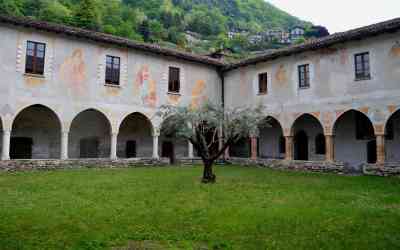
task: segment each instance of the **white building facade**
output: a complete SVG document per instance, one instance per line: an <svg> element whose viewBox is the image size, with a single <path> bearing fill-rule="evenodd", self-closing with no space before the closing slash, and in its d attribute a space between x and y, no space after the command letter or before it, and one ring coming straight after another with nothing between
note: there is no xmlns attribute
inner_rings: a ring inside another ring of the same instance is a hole
<svg viewBox="0 0 400 250"><path fill-rule="evenodd" d="M340 162L351 168L358 169L365 163L378 164L400 161L400 20L396 19L279 50L233 64L225 64L218 60L150 45L137 43L116 37L48 23L0 16L0 75L0 113L1 149L3 162L20 159L75 159L98 158L118 159L129 158L194 158L193 148L188 142L173 139L161 134L162 122L155 114L160 106L165 104L197 106L207 100L227 106L265 106L266 126L261 126L258 138L245 139L231 148L229 157L248 157L254 159L279 159L289 161Z"/></svg>

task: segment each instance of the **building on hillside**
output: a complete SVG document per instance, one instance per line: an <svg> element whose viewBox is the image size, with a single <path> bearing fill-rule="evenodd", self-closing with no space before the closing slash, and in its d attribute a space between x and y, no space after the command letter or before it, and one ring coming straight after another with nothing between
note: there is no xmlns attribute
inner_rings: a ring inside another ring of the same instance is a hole
<svg viewBox="0 0 400 250"><path fill-rule="evenodd" d="M197 106L207 100L231 107L264 104L267 126L260 126L259 137L244 139L230 149L229 159L250 158L260 161L284 159L293 164L308 162L312 167L343 166L357 170L369 163L378 166L400 166L400 18L329 36L298 45L274 51L231 64L212 58L136 42L104 34L29 19L0 16L0 75L0 145L2 156L0 167L22 164L18 159L43 159L35 164L46 164L45 159L81 159L96 158L100 162L107 158L116 161L126 158L140 160L167 157L171 159L193 159L196 155L191 144L186 141L178 140L161 133L163 121L155 115L159 106L166 104Z"/></svg>
<svg viewBox="0 0 400 250"><path fill-rule="evenodd" d="M303 27L299 26L297 26L293 27L290 31L290 39L293 41L295 41L303 37L304 37L305 33L305 29Z"/></svg>

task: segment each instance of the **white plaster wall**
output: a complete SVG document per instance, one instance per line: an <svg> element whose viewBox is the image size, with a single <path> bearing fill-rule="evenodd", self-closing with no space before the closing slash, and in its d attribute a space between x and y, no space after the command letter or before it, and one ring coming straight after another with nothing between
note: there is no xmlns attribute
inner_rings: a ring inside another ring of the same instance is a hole
<svg viewBox="0 0 400 250"><path fill-rule="evenodd" d="M159 106L166 104L196 106L208 99L219 104L221 97L221 85L219 76L215 68L207 65L180 60L170 57L156 55L146 52L126 49L79 39L12 26L1 24L0 29L0 73L2 77L0 81L0 116L4 118L7 129L11 126L10 122L22 108L34 104L42 104L48 107L58 114L61 120L63 130L68 131L69 125L80 111L92 108L99 110L107 116L113 131L118 131L118 126L127 115L134 112L141 112L151 119L154 127L161 123L155 114ZM26 50L26 44L28 40L46 43L45 73L43 77L34 77L24 74ZM82 122L87 122L83 129L70 135L69 155L74 158L79 156L78 139L91 134L101 135L104 139L102 146L102 156L109 156L109 146L107 142L103 124L99 124L87 119ZM120 56L121 60L121 83L119 87L105 86L104 81L106 55ZM180 67L181 71L181 91L178 96L168 94L168 66ZM145 148L138 147L138 154L143 155L148 155L152 146L151 138L141 139L141 144ZM143 83L144 75L148 81Z"/></svg>
<svg viewBox="0 0 400 250"><path fill-rule="evenodd" d="M319 113L321 123L328 128L329 133L333 122L339 113L352 109L367 109L368 116L374 125L382 125L390 114L389 110L391 105L398 106L400 102L400 33L386 34L364 40L349 42L333 46L332 48L311 51L239 68L226 73L225 84L225 106L238 106L264 104L266 115L273 114L279 114L281 123L285 130L287 135L292 121L299 113ZM371 80L356 81L354 74L354 54L369 51L371 60ZM297 65L310 63L311 78L310 89L298 89L298 80ZM267 95L258 95L257 91L258 79L258 74L267 72L269 76L268 91Z"/></svg>
<svg viewBox="0 0 400 250"><path fill-rule="evenodd" d="M80 140L86 138L97 137L99 142L98 153L99 158L105 158L110 156L110 140L111 130L110 125L106 118L100 112L93 110L88 110L79 114L74 120L71 125L69 136L69 158L80 158Z"/></svg>

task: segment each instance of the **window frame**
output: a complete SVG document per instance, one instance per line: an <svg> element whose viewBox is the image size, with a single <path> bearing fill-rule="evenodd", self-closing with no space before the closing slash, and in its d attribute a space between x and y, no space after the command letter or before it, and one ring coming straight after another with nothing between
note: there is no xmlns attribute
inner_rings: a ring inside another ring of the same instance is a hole
<svg viewBox="0 0 400 250"><path fill-rule="evenodd" d="M170 66L168 69L169 70L168 79L168 93L177 94L181 93L180 92L181 85L180 78L181 71L179 67ZM176 79L172 79L173 73L176 73Z"/></svg>
<svg viewBox="0 0 400 250"><path fill-rule="evenodd" d="M120 74L121 64L121 58L117 56L107 55L106 54L106 58L105 77L105 84L110 85L116 86L120 86L120 80L121 72ZM109 68L109 64L108 61L109 57L111 60L111 68ZM118 59L118 68L116 68L116 64L115 60Z"/></svg>
<svg viewBox="0 0 400 250"><path fill-rule="evenodd" d="M44 76L45 72L45 68L46 48L46 43L31 41L33 40L28 40L26 43L26 47L25 68L25 74L29 74L33 75ZM39 45L43 45L43 57L38 57ZM29 48L29 44L33 44L33 55L29 55L28 51L32 51ZM28 65L30 61L28 57L32 57L31 65L31 69L28 70ZM38 58L43 60L42 64L41 66L39 61L38 63Z"/></svg>
<svg viewBox="0 0 400 250"><path fill-rule="evenodd" d="M306 63L308 64L304 64L298 65L298 88L301 89L306 89L310 88L311 77L310 74L310 64Z"/></svg>
<svg viewBox="0 0 400 250"><path fill-rule="evenodd" d="M268 94L268 72L258 73L258 94L260 95L264 95Z"/></svg>
<svg viewBox="0 0 400 250"><path fill-rule="evenodd" d="M369 80L371 79L371 67L370 52L368 51L366 52L358 53L354 54L354 69L355 79L356 81ZM359 68L358 63L358 58L361 58L361 68ZM366 60L365 56L368 56L368 60ZM368 68L367 66L368 63Z"/></svg>

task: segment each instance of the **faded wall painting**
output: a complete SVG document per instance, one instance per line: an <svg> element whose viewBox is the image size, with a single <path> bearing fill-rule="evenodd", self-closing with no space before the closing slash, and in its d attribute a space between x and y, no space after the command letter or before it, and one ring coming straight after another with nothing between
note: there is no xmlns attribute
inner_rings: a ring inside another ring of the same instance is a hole
<svg viewBox="0 0 400 250"><path fill-rule="evenodd" d="M206 88L206 84L204 80L198 80L192 90L191 101L191 108L195 108L199 107L200 104L204 102L207 98L204 94L204 92Z"/></svg>
<svg viewBox="0 0 400 250"><path fill-rule="evenodd" d="M149 67L148 65L143 65L139 71L137 75L136 80L134 84L134 94L139 97L143 104L152 107L156 107L157 103L156 83L155 82L151 77Z"/></svg>
<svg viewBox="0 0 400 250"><path fill-rule="evenodd" d="M61 64L60 71L61 80L68 86L75 95L81 95L85 94L87 89L86 80L87 80L86 67L84 60L84 55L82 49L75 49L70 57L67 57L63 63Z"/></svg>

